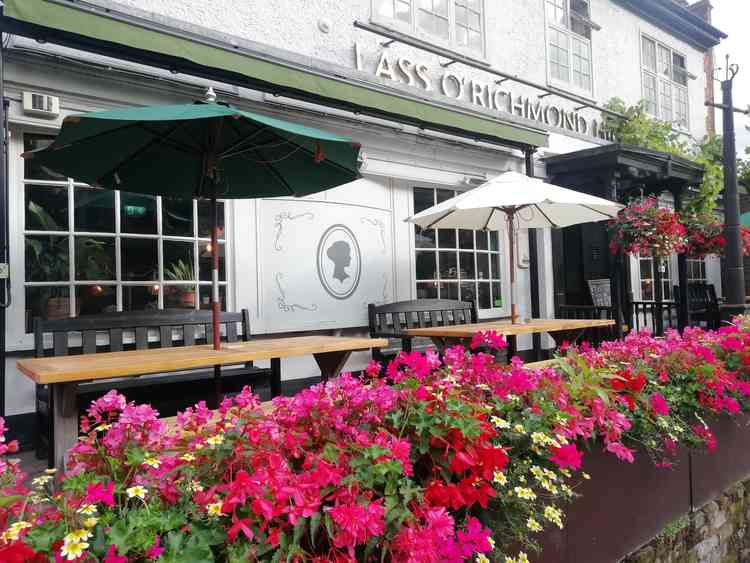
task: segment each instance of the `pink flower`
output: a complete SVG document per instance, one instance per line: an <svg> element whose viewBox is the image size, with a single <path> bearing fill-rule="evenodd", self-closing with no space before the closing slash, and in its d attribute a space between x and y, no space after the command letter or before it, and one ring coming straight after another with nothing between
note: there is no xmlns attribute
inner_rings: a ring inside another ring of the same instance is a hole
<svg viewBox="0 0 750 563"><path fill-rule="evenodd" d="M558 447L552 447L551 450L554 454L548 458L562 469L566 468L579 469L581 466L581 461L584 453L578 451L576 445L571 443Z"/></svg>
<svg viewBox="0 0 750 563"><path fill-rule="evenodd" d="M663 396L659 393L655 393L651 395L650 400L651 406L654 412L658 415L665 416L669 415L670 409L669 405Z"/></svg>
<svg viewBox="0 0 750 563"><path fill-rule="evenodd" d="M118 554L116 546L113 543L109 548L102 563L128 563L128 558Z"/></svg>
<svg viewBox="0 0 750 563"><path fill-rule="evenodd" d="M501 350L506 348L507 343L504 337L495 331L480 331L475 333L471 341L470 346L472 350L482 347L487 347L492 350Z"/></svg>
<svg viewBox="0 0 750 563"><path fill-rule="evenodd" d="M634 450L630 449L626 447L620 442L609 442L606 446L607 451L614 453L616 457L622 461L626 461L630 463L634 463Z"/></svg>
<svg viewBox="0 0 750 563"><path fill-rule="evenodd" d="M160 544L160 536L156 534L154 542L151 547L146 551L146 557L150 558L155 560L159 558L164 551L164 549Z"/></svg>
<svg viewBox="0 0 750 563"><path fill-rule="evenodd" d="M102 503L112 508L115 504L113 496L114 488L114 482L110 480L106 486L102 482L98 482L88 485L84 502L86 503L93 504Z"/></svg>

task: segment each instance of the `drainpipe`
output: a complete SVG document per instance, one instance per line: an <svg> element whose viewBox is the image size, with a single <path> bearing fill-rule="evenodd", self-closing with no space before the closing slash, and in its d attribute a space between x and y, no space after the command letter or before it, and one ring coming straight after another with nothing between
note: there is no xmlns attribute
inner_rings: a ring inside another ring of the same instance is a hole
<svg viewBox="0 0 750 563"><path fill-rule="evenodd" d="M5 98L4 85L4 47L2 34L0 34L0 416L5 416L6 408L6 394L5 389L6 369L6 310L11 301L8 259L9 254L8 243L9 236L8 217L8 188L7 184L8 174L8 109L9 101Z"/></svg>

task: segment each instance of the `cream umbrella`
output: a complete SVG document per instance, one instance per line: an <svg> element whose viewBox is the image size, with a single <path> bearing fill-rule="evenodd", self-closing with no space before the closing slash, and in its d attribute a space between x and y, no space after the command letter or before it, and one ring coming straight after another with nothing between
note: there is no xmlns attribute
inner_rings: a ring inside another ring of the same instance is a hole
<svg viewBox="0 0 750 563"><path fill-rule="evenodd" d="M426 229L447 228L482 230L501 230L504 226L508 231L509 247L511 298L511 318L513 323L517 323L516 302L516 286L514 244L514 228L559 228L578 224L613 219L623 206L607 200L569 189L546 183L541 180L510 171L502 174L473 189L421 212L406 220Z"/></svg>

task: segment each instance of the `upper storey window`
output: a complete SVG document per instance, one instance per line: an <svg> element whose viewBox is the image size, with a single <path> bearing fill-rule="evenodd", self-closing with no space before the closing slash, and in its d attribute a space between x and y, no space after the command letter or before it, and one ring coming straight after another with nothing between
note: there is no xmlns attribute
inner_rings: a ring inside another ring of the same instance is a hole
<svg viewBox="0 0 750 563"><path fill-rule="evenodd" d="M689 129L688 94L687 84L688 76L685 56L646 36L642 36L641 41L642 78L643 98L647 112L660 120L670 122L683 129Z"/></svg>
<svg viewBox="0 0 750 563"><path fill-rule="evenodd" d="M374 12L376 19L392 21L413 33L427 38L445 46L471 51L481 55L484 50L484 29L483 0L374 0Z"/></svg>
<svg viewBox="0 0 750 563"><path fill-rule="evenodd" d="M593 91L591 31L599 27L590 20L590 8L588 0L546 0L546 8L549 68L550 82L568 89L576 90L584 94L591 95Z"/></svg>

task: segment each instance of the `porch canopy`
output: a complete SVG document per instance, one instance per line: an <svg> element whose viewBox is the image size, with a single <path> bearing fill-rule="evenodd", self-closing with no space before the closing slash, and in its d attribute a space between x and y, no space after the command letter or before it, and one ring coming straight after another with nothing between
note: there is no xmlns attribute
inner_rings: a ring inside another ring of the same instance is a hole
<svg viewBox="0 0 750 563"><path fill-rule="evenodd" d="M173 25L156 16L146 18L119 11L105 1L72 3L67 0L4 0L0 22L2 31L98 54L297 99L424 128L524 150L547 145L547 133L541 129L515 124L481 112L447 104L426 95L422 97L398 90L357 76L353 70L345 69L346 75L338 76L333 65L277 50L271 55L267 46L239 40L205 29Z"/></svg>
<svg viewBox="0 0 750 563"><path fill-rule="evenodd" d="M700 185L703 179L704 168L694 162L666 153L624 144L613 144L545 158L547 173L552 183L622 203L642 194L657 196L665 191L674 196L675 209L679 211L693 189ZM607 229L602 225L588 225L553 231L553 264L556 307L569 303L585 304L588 298L587 280L609 278L611 282L613 315L617 322L618 331L622 330L624 312L627 308L628 275L627 266L619 258L610 256ZM687 264L685 255L678 255L678 275L681 299L678 305L678 328L689 325L687 294ZM661 301L661 285L655 272L656 301Z"/></svg>

